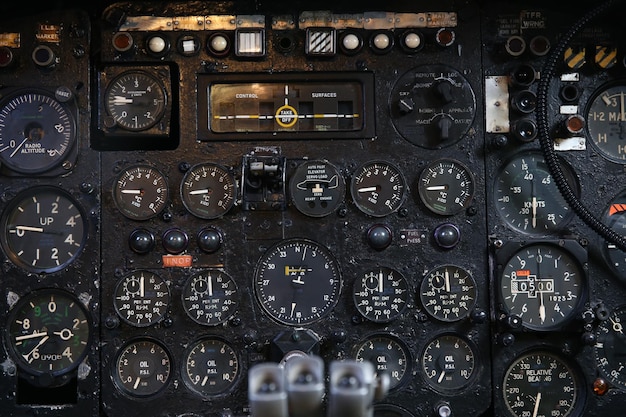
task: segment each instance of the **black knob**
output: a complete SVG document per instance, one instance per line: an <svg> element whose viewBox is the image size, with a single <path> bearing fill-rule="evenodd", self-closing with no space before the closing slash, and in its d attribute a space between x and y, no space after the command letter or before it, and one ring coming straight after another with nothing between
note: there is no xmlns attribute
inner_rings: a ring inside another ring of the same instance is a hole
<svg viewBox="0 0 626 417"><path fill-rule="evenodd" d="M170 229L165 232L162 237L162 244L165 250L169 253L174 254L178 254L182 252L187 248L188 242L188 238L187 234L183 231L175 228L176 229Z"/></svg>
<svg viewBox="0 0 626 417"><path fill-rule="evenodd" d="M133 231L129 237L129 245L131 249L135 252L139 254L145 254L149 252L154 249L155 245L155 238L152 232L146 229L140 228Z"/></svg>
<svg viewBox="0 0 626 417"><path fill-rule="evenodd" d="M446 249L450 249L454 247L459 243L460 239L460 232L459 228L455 225L450 223L446 223L441 225L436 228L433 234L436 244L441 248Z"/></svg>
<svg viewBox="0 0 626 417"><path fill-rule="evenodd" d="M390 228L384 225L378 224L371 227L370 228L367 233L367 240L369 245L374 249L378 250L382 250L386 248L391 244L392 238L392 232Z"/></svg>
<svg viewBox="0 0 626 417"><path fill-rule="evenodd" d="M208 228L200 231L197 238L198 243L198 247L203 251L207 253L213 253L219 250L222 244L223 239L221 233L217 230L212 228Z"/></svg>

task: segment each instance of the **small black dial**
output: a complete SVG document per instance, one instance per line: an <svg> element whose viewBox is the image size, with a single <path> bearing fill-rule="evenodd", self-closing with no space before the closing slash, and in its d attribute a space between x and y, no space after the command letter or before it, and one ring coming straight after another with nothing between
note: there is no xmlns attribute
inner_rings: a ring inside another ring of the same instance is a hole
<svg viewBox="0 0 626 417"><path fill-rule="evenodd" d="M503 268L500 283L501 300L508 314L520 317L524 326L530 329L543 331L552 330L563 325L575 315L584 299L585 289L585 272L577 259L566 249L557 245L546 243L537 243L523 247L510 256Z"/></svg>
<svg viewBox="0 0 626 417"><path fill-rule="evenodd" d="M199 324L212 326L223 323L230 319L237 310L238 302L237 287L235 282L229 275L222 271L217 269L211 269L194 274L188 279L183 288L182 299L184 309L190 318Z"/></svg>
<svg viewBox="0 0 626 417"><path fill-rule="evenodd" d="M596 331L595 358L597 367L610 382L614 386L622 390L626 390L626 306L622 306L617 309L605 320L600 323Z"/></svg>
<svg viewBox="0 0 626 417"><path fill-rule="evenodd" d="M452 334L444 334L437 337L428 343L422 354L421 360L422 370L427 382L437 391L445 393L456 393L465 388L472 382L477 372L476 353L471 343L460 336Z"/></svg>
<svg viewBox="0 0 626 417"><path fill-rule="evenodd" d="M345 190L345 181L339 170L333 165L326 161L320 160L314 160L312 161L306 161L297 168L292 177L290 183L290 191L293 202L296 208L304 214L313 217L322 217L333 213L344 200Z"/></svg>
<svg viewBox="0 0 626 417"><path fill-rule="evenodd" d="M389 335L376 335L368 338L357 347L356 358L357 361L366 361L372 363L377 374L387 374L390 379L390 385L389 389L392 390L400 386L411 373L410 368L412 361L410 353L405 343L393 336Z"/></svg>
<svg viewBox="0 0 626 417"><path fill-rule="evenodd" d="M192 167L185 175L180 186L180 191L183 203L189 212L198 217L204 219L212 219L220 217L230 210L235 203L236 197L236 185L234 177L227 169L219 165L211 163L202 163Z"/></svg>
<svg viewBox="0 0 626 417"><path fill-rule="evenodd" d="M396 167L388 162L380 161L372 161L364 164L357 168L353 175L350 187L352 197L355 204L360 210L369 215L375 217L382 217L395 212L400 208L404 201L407 188L405 179L401 171Z"/></svg>
<svg viewBox="0 0 626 417"><path fill-rule="evenodd" d="M589 138L598 152L604 157L614 162L623 163L626 159L626 147L623 145L626 140L626 85L623 83L601 87L594 95L588 106L587 113L587 127Z"/></svg>
<svg viewBox="0 0 626 417"><path fill-rule="evenodd" d="M157 215L165 208L168 197L168 187L166 178L161 172L152 166L144 165L137 165L124 169L117 178L113 186L113 197L115 204L122 214L128 218L134 220L147 220Z"/></svg>
<svg viewBox="0 0 626 417"><path fill-rule="evenodd" d="M379 267L368 270L362 274L355 281L353 295L354 302L358 311L366 318L374 322L381 323L389 322L395 319L406 309L409 298L408 282L401 273L393 269L386 267Z"/></svg>
<svg viewBox="0 0 626 417"><path fill-rule="evenodd" d="M160 276L150 271L139 270L128 274L121 279L116 286L114 298L114 306L116 311L122 320L131 325L139 327L146 327L156 323L162 319L165 315L170 301L170 294L168 285Z"/></svg>
<svg viewBox="0 0 626 417"><path fill-rule="evenodd" d="M390 110L392 119L397 131L408 141L416 145L431 149L437 149L452 145L468 135L475 117L476 107L476 101L473 90L469 83L459 71L446 65L423 65L410 70L399 78L391 93Z"/></svg>
<svg viewBox="0 0 626 417"><path fill-rule="evenodd" d="M329 250L317 243L306 239L290 239L278 243L269 249L261 258L256 267L254 283L254 288L258 301L267 314L279 322L290 325L301 325L313 323L330 313L337 302L341 289L341 276L338 264Z"/></svg>
<svg viewBox="0 0 626 417"><path fill-rule="evenodd" d="M452 265L444 265L436 268L428 273L422 281L420 289L420 298L422 305L429 315L441 321L448 322L452 322L460 320L468 316L474 307L476 300L476 284L471 274L466 270L460 267Z"/></svg>
<svg viewBox="0 0 626 417"><path fill-rule="evenodd" d="M46 289L28 294L21 298L11 311L8 326L8 340L9 350L19 367L26 372L36 376L44 374L55 376L63 375L76 368L87 354L91 341L91 321L85 307L72 295L64 291L53 289Z"/></svg>
<svg viewBox="0 0 626 417"><path fill-rule="evenodd" d="M43 186L26 189L11 201L2 217L2 237L0 242L7 255L14 263L27 270L38 273L49 273L61 270L70 264L79 256L83 249L87 238L87 225L81 208L70 194L59 188Z"/></svg>
<svg viewBox="0 0 626 417"><path fill-rule="evenodd" d="M622 235L626 235L626 191L623 191L612 200L604 215L604 222L614 231ZM604 255L615 276L623 282L626 282L626 253L618 248L615 244L605 241L604 248Z"/></svg>
<svg viewBox="0 0 626 417"><path fill-rule="evenodd" d="M142 71L130 71L121 74L111 81L106 90L104 99L107 113L113 118L119 127L131 131L141 131L146 130L158 123L164 115L167 101L167 94L161 82L149 73Z"/></svg>
<svg viewBox="0 0 626 417"><path fill-rule="evenodd" d="M124 393L133 397L148 397L156 394L165 389L172 376L172 363L170 355L161 343L151 339L140 339L131 342L121 349L117 357L114 371L114 380L118 388Z"/></svg>
<svg viewBox="0 0 626 417"><path fill-rule="evenodd" d="M558 416L562 417L579 416L577 412L578 404L582 402L580 396L581 387L578 376L572 367L563 359L550 352L544 351L537 351L524 354L514 360L506 371L502 387L502 393L508 414L513 417L540 416Z"/></svg>
<svg viewBox="0 0 626 417"><path fill-rule="evenodd" d="M529 152L516 156L508 161L499 170L496 176L494 186L494 203L497 211L504 223L513 230L527 234L545 235L558 230L571 216L572 212L559 191L540 152ZM561 161L561 166L565 178L574 190L578 190L576 178L570 166Z"/></svg>
<svg viewBox="0 0 626 417"><path fill-rule="evenodd" d="M189 388L201 395L205 397L211 397L226 393L231 389L236 382L240 371L239 360L235 351L230 345L221 339L213 338L205 338L193 344L186 355L183 372L183 379Z"/></svg>
<svg viewBox="0 0 626 417"><path fill-rule="evenodd" d="M428 209L437 214L446 215L454 215L468 208L472 201L474 193L474 179L472 174L466 166L457 161L450 159L440 159L432 162L422 172L418 181L418 192L421 199Z"/></svg>
<svg viewBox="0 0 626 417"><path fill-rule="evenodd" d="M37 174L45 172L58 165L67 158L68 153L74 145L76 132L75 121L71 111L63 104L56 100L52 94L44 91L32 90L24 90L8 96L0 102L0 163L13 170L22 174Z"/></svg>

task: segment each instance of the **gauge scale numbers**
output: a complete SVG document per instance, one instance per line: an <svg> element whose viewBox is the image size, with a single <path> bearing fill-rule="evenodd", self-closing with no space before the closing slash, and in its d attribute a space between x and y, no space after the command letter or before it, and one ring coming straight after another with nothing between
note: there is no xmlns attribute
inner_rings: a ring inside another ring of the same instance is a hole
<svg viewBox="0 0 626 417"><path fill-rule="evenodd" d="M60 376L76 368L86 355L91 341L91 323L86 310L75 297L61 290L43 290L22 297L11 313L8 326L8 335L10 351L21 369L35 376L45 374Z"/></svg>
<svg viewBox="0 0 626 417"><path fill-rule="evenodd" d="M146 327L156 323L162 319L165 315L170 301L170 293L167 283L157 274L147 271L135 271L123 277L118 283L115 290L114 301L114 306L116 311L122 320L133 326L140 327Z"/></svg>
<svg viewBox="0 0 626 417"><path fill-rule="evenodd" d="M236 383L240 370L239 360L234 350L228 343L216 338L208 338L199 341L193 344L187 353L184 367L183 378L186 384L195 392L204 397L212 397L225 393Z"/></svg>
<svg viewBox="0 0 626 417"><path fill-rule="evenodd" d="M555 329L564 324L574 316L583 301L585 290L585 274L579 263L569 251L556 245L548 244L533 244L519 250L511 257L503 268L500 285L501 299L508 314L515 315L521 318L523 325L530 329L542 331Z"/></svg>
<svg viewBox="0 0 626 417"><path fill-rule="evenodd" d="M309 324L317 321L331 312L337 302L341 287L341 276L338 264L329 250L317 243L306 239L291 239L280 242L268 250L261 258L255 272L254 288L258 301L266 313L271 317L281 323L289 325L298 325Z"/></svg>
<svg viewBox="0 0 626 417"><path fill-rule="evenodd" d="M217 325L225 322L234 315L237 309L238 302L237 287L235 282L229 275L222 271L218 270L208 270L193 275L188 279L183 288L182 301L184 309L189 317L194 321L199 324L210 326Z"/></svg>
<svg viewBox="0 0 626 417"><path fill-rule="evenodd" d="M160 343L150 339L141 339L130 342L122 349L118 355L113 373L114 380L118 388L124 393L132 397L148 397L157 394L167 386L172 375L172 363L170 355Z"/></svg>
<svg viewBox="0 0 626 417"><path fill-rule="evenodd" d="M476 284L471 274L462 268L451 265L443 265L429 272L422 282L420 289L420 300L425 310L433 317L444 322L452 322L460 320L468 316L476 303Z"/></svg>
<svg viewBox="0 0 626 417"><path fill-rule="evenodd" d="M389 375L390 381L390 391L401 385L410 373L411 355L405 343L395 337L388 335L373 335L357 347L356 360L360 362L369 361L374 365L376 373L379 375L383 373Z"/></svg>
<svg viewBox="0 0 626 417"><path fill-rule="evenodd" d="M370 270L361 275L360 279L355 279L354 290L354 302L359 312L366 318L374 322L381 323L392 321L400 315L405 309L409 300L408 282L401 273L390 268L386 267L382 267Z"/></svg>
<svg viewBox="0 0 626 417"><path fill-rule="evenodd" d="M597 367L613 386L626 391L626 305L614 310L608 318L600 323L596 331L596 342L594 350Z"/></svg>
<svg viewBox="0 0 626 417"><path fill-rule="evenodd" d="M563 359L550 352L538 351L524 354L516 359L507 369L502 387L503 396L509 417L529 417L550 416L562 417L579 416L576 412L578 404L583 402L580 397L581 389L577 375L572 367Z"/></svg>
<svg viewBox="0 0 626 417"><path fill-rule="evenodd" d="M128 168L121 172L115 182L113 189L113 197L115 205L123 215L132 220L136 220L140 221L149 219L160 213L164 208L167 202L168 194L168 188L167 181L164 175L155 168L148 165L137 165Z"/></svg>

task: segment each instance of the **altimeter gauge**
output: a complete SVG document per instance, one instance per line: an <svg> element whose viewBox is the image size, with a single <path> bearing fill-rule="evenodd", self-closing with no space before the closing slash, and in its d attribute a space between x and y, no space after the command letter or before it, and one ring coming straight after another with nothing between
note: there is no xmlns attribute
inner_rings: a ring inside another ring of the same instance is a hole
<svg viewBox="0 0 626 417"><path fill-rule="evenodd" d="M85 307L72 295L62 290L54 289L44 289L23 296L14 307L10 313L7 332L9 350L20 369L34 376L48 375L56 377L66 374L76 368L88 353L92 338L91 329L91 320Z"/></svg>

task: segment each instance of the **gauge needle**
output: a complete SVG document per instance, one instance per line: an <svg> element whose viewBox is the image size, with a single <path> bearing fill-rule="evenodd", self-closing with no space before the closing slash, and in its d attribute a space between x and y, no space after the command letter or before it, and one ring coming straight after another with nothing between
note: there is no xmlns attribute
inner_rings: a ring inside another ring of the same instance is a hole
<svg viewBox="0 0 626 417"><path fill-rule="evenodd" d="M432 186L426 187L426 190L431 191L439 191L448 189L447 185L435 185L437 186Z"/></svg>
<svg viewBox="0 0 626 417"><path fill-rule="evenodd" d="M144 279L143 274L140 279L140 297L144 298Z"/></svg>
<svg viewBox="0 0 626 417"><path fill-rule="evenodd" d="M533 412L532 417L537 417L539 408L539 406L541 399L541 392L538 392L535 403Z"/></svg>
<svg viewBox="0 0 626 417"><path fill-rule="evenodd" d="M290 316L293 317L294 312L296 307L296 303L292 301L291 308Z"/></svg>
<svg viewBox="0 0 626 417"><path fill-rule="evenodd" d="M446 292L450 292L450 284L449 273L447 269L446 269L444 274L445 278L445 288Z"/></svg>
<svg viewBox="0 0 626 417"><path fill-rule="evenodd" d="M360 188L359 187L358 192L362 193L365 192L372 192L377 190L377 187L373 186L374 187L366 187Z"/></svg>
<svg viewBox="0 0 626 417"><path fill-rule="evenodd" d="M129 104L133 103L133 99L132 98L128 98L121 96L114 96L113 103L115 105Z"/></svg>
<svg viewBox="0 0 626 417"><path fill-rule="evenodd" d="M25 360L29 363L33 363L32 362L34 358L30 356L33 355L38 349L41 346L50 338L47 334L43 339L41 339L37 345L27 354L23 356Z"/></svg>
<svg viewBox="0 0 626 417"><path fill-rule="evenodd" d="M209 189L200 189L198 190L194 190L189 192L190 195L194 195L207 194L209 193Z"/></svg>
<svg viewBox="0 0 626 417"><path fill-rule="evenodd" d="M534 195L532 198L532 224L533 228L535 228L537 223L537 216L536 218L537 210L537 205L538 207L537 200L537 199Z"/></svg>
<svg viewBox="0 0 626 417"><path fill-rule="evenodd" d="M442 371L438 379L438 383L441 383L445 375L445 370L442 370Z"/></svg>
<svg viewBox="0 0 626 417"><path fill-rule="evenodd" d="M36 331L29 335L18 336L14 339L17 341L19 341L35 338L46 336L47 336L47 332L38 332Z"/></svg>
<svg viewBox="0 0 626 417"><path fill-rule="evenodd" d="M546 311L545 306L543 300L543 291L539 291L540 295L540 299L539 314L541 322L542 323L544 323L546 316Z"/></svg>
<svg viewBox="0 0 626 417"><path fill-rule="evenodd" d="M123 194L141 194L141 190L133 189L124 189L120 191Z"/></svg>
<svg viewBox="0 0 626 417"><path fill-rule="evenodd" d="M20 225L15 227L16 230L27 231L43 233L44 231L44 229L39 227L23 226Z"/></svg>
<svg viewBox="0 0 626 417"><path fill-rule="evenodd" d="M62 340L66 341L70 339L73 335L73 334L70 329L64 329L58 332L53 332L53 334L59 336Z"/></svg>
<svg viewBox="0 0 626 417"><path fill-rule="evenodd" d="M24 138L24 139L15 149L11 154L10 157L13 157L21 148L28 139L29 138Z"/></svg>
<svg viewBox="0 0 626 417"><path fill-rule="evenodd" d="M141 381L141 378L139 377L138 376L133 387L133 389L137 389Z"/></svg>
<svg viewBox="0 0 626 417"><path fill-rule="evenodd" d="M213 295L213 290L212 277L210 274L208 277L208 292L210 297L214 296Z"/></svg>
<svg viewBox="0 0 626 417"><path fill-rule="evenodd" d="M383 293L383 273L384 272L380 271L379 272L378 289L380 293Z"/></svg>
<svg viewBox="0 0 626 417"><path fill-rule="evenodd" d="M612 318L609 320L612 322L613 326L613 330L616 332L623 334L623 327L621 323L616 321Z"/></svg>

